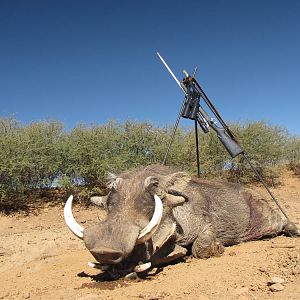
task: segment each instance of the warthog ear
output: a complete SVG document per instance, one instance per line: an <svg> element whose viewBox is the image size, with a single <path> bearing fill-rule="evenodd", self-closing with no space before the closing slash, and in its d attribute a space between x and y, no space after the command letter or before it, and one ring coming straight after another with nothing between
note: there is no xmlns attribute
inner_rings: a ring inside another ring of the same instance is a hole
<svg viewBox="0 0 300 300"><path fill-rule="evenodd" d="M100 207L102 207L106 209L107 207L107 203L108 195L104 196L94 196L90 197L90 201L94 204Z"/></svg>
<svg viewBox="0 0 300 300"><path fill-rule="evenodd" d="M118 177L114 174L109 172L106 178L107 180L107 184L108 194L104 196L94 196L90 198L90 201L96 205L105 208L103 209L107 209L109 205L108 200L112 191L113 190L117 190L117 189L120 185L121 184L123 179Z"/></svg>
<svg viewBox="0 0 300 300"><path fill-rule="evenodd" d="M144 188L149 191L153 191L154 189L158 187L159 183L159 181L157 177L153 176L150 176L146 178L144 182Z"/></svg>
<svg viewBox="0 0 300 300"><path fill-rule="evenodd" d="M113 189L111 188L117 189L121 184L123 180L122 178L118 177L114 174L112 173L108 173L107 178L107 185L108 189Z"/></svg>

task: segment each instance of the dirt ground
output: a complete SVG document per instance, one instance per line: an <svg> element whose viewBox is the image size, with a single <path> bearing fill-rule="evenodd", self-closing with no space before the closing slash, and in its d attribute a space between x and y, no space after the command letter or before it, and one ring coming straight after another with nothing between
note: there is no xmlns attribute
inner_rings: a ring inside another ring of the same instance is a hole
<svg viewBox="0 0 300 300"><path fill-rule="evenodd" d="M87 265L87 261L93 261L92 257L84 247L82 242L74 237L64 224L63 215L63 203L58 207L49 206L28 215L18 214L11 216L0 215L0 299L84 299L88 300L99 299L232 299L240 300L251 299L300 299L300 238L291 238L280 236L273 239L256 241L226 248L225 253L220 257L211 258L206 260L199 260L188 257L185 261L159 269L154 269L146 279L138 281L119 280L115 281L105 281L99 270L92 269ZM300 227L300 179L287 172L282 179L284 184L272 190L276 195L292 220ZM103 212L96 208L83 208L75 205L74 212L76 219L86 226L103 217ZM274 276L284 279L282 291L272 292L266 282ZM258 187L251 187L254 192L264 196L263 190Z"/></svg>

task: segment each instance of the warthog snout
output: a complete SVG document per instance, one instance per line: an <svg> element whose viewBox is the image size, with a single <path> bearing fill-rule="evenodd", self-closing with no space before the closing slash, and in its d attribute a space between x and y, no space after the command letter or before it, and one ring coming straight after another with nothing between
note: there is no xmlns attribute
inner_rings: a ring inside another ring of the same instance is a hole
<svg viewBox="0 0 300 300"><path fill-rule="evenodd" d="M97 261L103 264L117 264L121 262L124 256L123 252L112 249L105 247L102 247L98 248L94 248L90 250L91 253Z"/></svg>

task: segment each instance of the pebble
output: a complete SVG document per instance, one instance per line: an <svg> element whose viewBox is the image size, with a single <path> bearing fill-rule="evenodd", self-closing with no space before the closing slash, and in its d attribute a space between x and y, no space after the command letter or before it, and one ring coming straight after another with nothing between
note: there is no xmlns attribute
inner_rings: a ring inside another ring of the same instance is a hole
<svg viewBox="0 0 300 300"><path fill-rule="evenodd" d="M139 278L136 272L134 272L127 274L125 277L125 279L132 280L138 280Z"/></svg>
<svg viewBox="0 0 300 300"><path fill-rule="evenodd" d="M272 285L277 283L281 284L284 283L284 279L283 279L279 277L271 277L273 278L269 279L267 283L269 284L267 285Z"/></svg>
<svg viewBox="0 0 300 300"><path fill-rule="evenodd" d="M284 287L283 285L279 283L274 283L276 284L272 284L269 288L272 292L276 292L281 291L285 288Z"/></svg>

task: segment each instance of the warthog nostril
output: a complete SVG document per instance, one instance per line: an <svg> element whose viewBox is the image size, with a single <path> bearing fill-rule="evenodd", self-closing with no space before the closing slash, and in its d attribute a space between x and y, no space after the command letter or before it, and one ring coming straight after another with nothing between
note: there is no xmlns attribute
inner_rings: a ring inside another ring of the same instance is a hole
<svg viewBox="0 0 300 300"><path fill-rule="evenodd" d="M121 251L119 251L105 247L98 247L90 250L91 253L95 258L98 262L106 264L116 264L122 261L123 257L123 252Z"/></svg>

